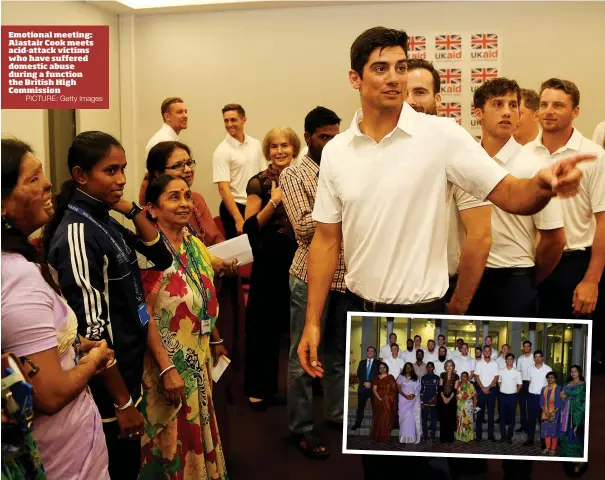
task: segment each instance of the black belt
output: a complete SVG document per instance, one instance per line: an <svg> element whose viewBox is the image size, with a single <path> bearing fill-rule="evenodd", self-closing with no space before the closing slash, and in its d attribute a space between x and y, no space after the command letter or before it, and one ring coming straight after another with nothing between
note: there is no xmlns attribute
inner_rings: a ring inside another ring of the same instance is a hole
<svg viewBox="0 0 605 480"><path fill-rule="evenodd" d="M365 312L398 313L403 313L420 314L441 312L445 313L445 301L443 298L424 303L404 305L373 302L366 300L347 289L347 295L351 298L353 306Z"/></svg>
<svg viewBox="0 0 605 480"><path fill-rule="evenodd" d="M535 271L535 267L523 267L501 268L496 268L486 267L484 273L486 275L498 275L521 276L533 276Z"/></svg>
<svg viewBox="0 0 605 480"><path fill-rule="evenodd" d="M509 394L500 392L502 394L500 395L512 396L516 396L517 394L518 393L513 393Z"/></svg>
<svg viewBox="0 0 605 480"><path fill-rule="evenodd" d="M592 248L590 247L586 247L585 249L579 250L574 250L564 251L562 255L566 257L580 256L583 255L590 255L591 253Z"/></svg>

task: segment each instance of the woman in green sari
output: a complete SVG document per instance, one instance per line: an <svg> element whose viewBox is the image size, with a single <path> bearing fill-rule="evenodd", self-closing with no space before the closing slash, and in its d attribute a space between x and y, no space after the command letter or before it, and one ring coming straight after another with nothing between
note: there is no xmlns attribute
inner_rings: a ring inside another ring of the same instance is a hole
<svg viewBox="0 0 605 480"><path fill-rule="evenodd" d="M570 377L567 383L561 392L560 397L563 402L561 409L560 426L560 438L561 456L582 458L584 451L585 412L586 400L586 384L581 374L581 367L577 365L573 365L570 370ZM573 465L573 473L577 474L581 472L585 465L580 462Z"/></svg>

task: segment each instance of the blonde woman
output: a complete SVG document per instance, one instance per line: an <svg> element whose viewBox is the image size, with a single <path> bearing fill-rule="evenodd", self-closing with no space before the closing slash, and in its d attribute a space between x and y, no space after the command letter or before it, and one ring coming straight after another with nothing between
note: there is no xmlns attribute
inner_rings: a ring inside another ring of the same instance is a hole
<svg viewBox="0 0 605 480"><path fill-rule="evenodd" d="M248 183L244 231L249 237L254 256L246 314L246 341L245 390L252 410L264 411L277 393L279 344L281 336L289 330L290 302L289 271L297 246L293 230L282 202L282 196L279 184L280 174L300 153L300 140L290 127L280 127L269 130L262 143L262 150L265 157L270 163L267 169L252 177Z"/></svg>

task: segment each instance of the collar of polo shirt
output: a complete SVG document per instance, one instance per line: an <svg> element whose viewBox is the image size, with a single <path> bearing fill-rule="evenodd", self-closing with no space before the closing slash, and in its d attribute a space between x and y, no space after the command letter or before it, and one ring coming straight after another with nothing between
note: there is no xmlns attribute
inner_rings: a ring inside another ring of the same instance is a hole
<svg viewBox="0 0 605 480"><path fill-rule="evenodd" d="M517 154L521 148L521 145L515 140L513 136L512 136L495 156L496 159L502 163L505 164Z"/></svg>
<svg viewBox="0 0 605 480"><path fill-rule="evenodd" d="M414 135L417 131L415 124L415 115L422 115L417 112L405 102L400 113L397 125L393 131L383 138L387 138L393 135L396 130L400 130L410 135ZM353 135L348 145L357 137L365 137L366 135L361 132L359 125L363 118L363 113L361 108L356 111L350 126Z"/></svg>
<svg viewBox="0 0 605 480"><path fill-rule="evenodd" d="M575 127L571 136L566 145L560 148L555 152L552 155L570 150L575 151L580 151L583 136ZM541 131L536 139L531 143L534 148L538 148L547 149L543 144L543 132Z"/></svg>
<svg viewBox="0 0 605 480"><path fill-rule="evenodd" d="M247 143L247 137L244 133L244 141L241 143L236 139L229 134L227 134L226 137L227 142L233 146L234 147L238 147L246 143Z"/></svg>

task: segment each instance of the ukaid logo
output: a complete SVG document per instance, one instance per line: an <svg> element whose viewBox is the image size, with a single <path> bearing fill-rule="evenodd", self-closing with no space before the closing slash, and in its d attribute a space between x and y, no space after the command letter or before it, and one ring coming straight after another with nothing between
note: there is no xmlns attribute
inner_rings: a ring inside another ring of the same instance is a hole
<svg viewBox="0 0 605 480"><path fill-rule="evenodd" d="M447 61L462 60L462 35L454 34L435 35L435 60L440 61Z"/></svg>
<svg viewBox="0 0 605 480"><path fill-rule="evenodd" d="M455 120L460 126L461 122L461 112L462 108L461 103L453 102L448 102L444 103L441 103L439 109L438 115L442 117L446 117L455 119Z"/></svg>
<svg viewBox="0 0 605 480"><path fill-rule="evenodd" d="M426 59L426 36L410 36L408 44L408 53L410 59Z"/></svg>
<svg viewBox="0 0 605 480"><path fill-rule="evenodd" d="M445 68L443 69L437 69L441 79L441 93L446 94L454 94L454 95L462 93L462 73L461 69L453 68Z"/></svg>
<svg viewBox="0 0 605 480"><path fill-rule="evenodd" d="M486 82L491 79L498 77L498 68L471 68L471 92L475 92L477 90Z"/></svg>
<svg viewBox="0 0 605 480"><path fill-rule="evenodd" d="M490 33L471 34L471 59L478 60L498 60L498 34Z"/></svg>

